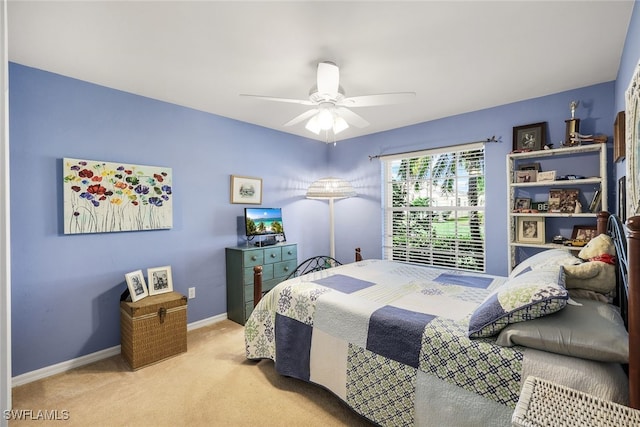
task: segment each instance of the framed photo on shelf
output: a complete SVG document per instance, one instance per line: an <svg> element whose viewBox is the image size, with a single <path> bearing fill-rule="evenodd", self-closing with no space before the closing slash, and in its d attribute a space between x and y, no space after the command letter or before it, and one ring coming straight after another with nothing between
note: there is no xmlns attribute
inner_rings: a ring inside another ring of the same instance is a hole
<svg viewBox="0 0 640 427"><path fill-rule="evenodd" d="M554 181L555 181L556 177L556 171L543 171L545 172L538 171L537 174L537 182Z"/></svg>
<svg viewBox="0 0 640 427"><path fill-rule="evenodd" d="M164 267L151 268L147 269L147 273L149 284L149 295L155 295L174 291L173 290L171 267L169 266L162 266Z"/></svg>
<svg viewBox="0 0 640 427"><path fill-rule="evenodd" d="M529 198L516 198L515 201L514 206L514 210L526 209L530 209L531 207L531 199Z"/></svg>
<svg viewBox="0 0 640 427"><path fill-rule="evenodd" d="M545 244L545 223L543 217L532 217L526 216L526 217L517 217L517 241L521 243L526 243Z"/></svg>
<svg viewBox="0 0 640 427"><path fill-rule="evenodd" d="M513 151L517 152L520 151L532 151L541 150L546 144L546 134L547 122L542 122L521 126L513 127Z"/></svg>
<svg viewBox="0 0 640 427"><path fill-rule="evenodd" d="M541 171L541 164L538 162L534 162L536 163L532 163L519 165L518 170L534 170L538 172Z"/></svg>
<svg viewBox="0 0 640 427"><path fill-rule="evenodd" d="M597 227L594 225L577 225L573 227L572 238L573 240L590 241L593 237L597 236Z"/></svg>
<svg viewBox="0 0 640 427"><path fill-rule="evenodd" d="M551 189L549 192L549 212L556 213L574 213L576 209L576 205L578 201L579 191L578 189Z"/></svg>
<svg viewBox="0 0 640 427"><path fill-rule="evenodd" d="M625 111L621 111L617 113L617 115L614 124L614 133L613 137L614 143L614 153L613 157L615 163L625 158L625 149L626 151L625 142Z"/></svg>
<svg viewBox="0 0 640 427"><path fill-rule="evenodd" d="M518 183L523 183L536 182L538 172L535 170L517 170L519 171L515 171L515 182Z"/></svg>
<svg viewBox="0 0 640 427"><path fill-rule="evenodd" d="M243 176L231 175L230 180L230 185L231 203L236 204L262 204L262 179L260 178L249 177Z"/></svg>
<svg viewBox="0 0 640 427"><path fill-rule="evenodd" d="M141 270L139 270L124 274L125 278L132 302L135 302L149 295L143 274Z"/></svg>

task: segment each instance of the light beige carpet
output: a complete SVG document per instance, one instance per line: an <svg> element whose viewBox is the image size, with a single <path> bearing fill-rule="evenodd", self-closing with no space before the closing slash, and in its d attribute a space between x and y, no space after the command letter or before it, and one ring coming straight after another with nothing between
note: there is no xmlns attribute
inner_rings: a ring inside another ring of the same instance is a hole
<svg viewBox="0 0 640 427"><path fill-rule="evenodd" d="M62 416L67 411L69 420L63 421L9 421L10 426L174 426L371 426L331 393L321 387L278 375L271 361L248 361L245 357L243 327L227 320L191 331L188 334L188 352L136 371L131 371L119 355L65 373L13 388L13 409L18 410L30 410L35 418L39 411L56 411Z"/></svg>

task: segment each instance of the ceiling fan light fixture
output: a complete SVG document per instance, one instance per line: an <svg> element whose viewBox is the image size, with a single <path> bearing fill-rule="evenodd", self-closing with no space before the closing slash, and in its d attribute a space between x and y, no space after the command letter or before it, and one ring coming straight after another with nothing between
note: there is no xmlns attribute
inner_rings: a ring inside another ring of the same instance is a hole
<svg viewBox="0 0 640 427"><path fill-rule="evenodd" d="M316 114L310 118L305 126L306 129L318 135L320 134L321 128L318 119L318 114Z"/></svg>
<svg viewBox="0 0 640 427"><path fill-rule="evenodd" d="M324 108L316 115L318 124L321 129L325 131L331 129L334 125L334 116L333 112L328 108Z"/></svg>
<svg viewBox="0 0 640 427"><path fill-rule="evenodd" d="M333 134L337 134L348 128L349 126L345 119L341 117L336 115L333 125Z"/></svg>

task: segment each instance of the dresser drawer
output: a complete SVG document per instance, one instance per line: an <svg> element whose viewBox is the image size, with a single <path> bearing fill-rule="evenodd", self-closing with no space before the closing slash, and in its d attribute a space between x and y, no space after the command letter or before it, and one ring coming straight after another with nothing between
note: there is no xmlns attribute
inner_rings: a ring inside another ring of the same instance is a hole
<svg viewBox="0 0 640 427"><path fill-rule="evenodd" d="M296 259L287 261L280 262L274 265L274 269L273 273L275 278L279 278L281 279L285 277L295 270L297 263Z"/></svg>
<svg viewBox="0 0 640 427"><path fill-rule="evenodd" d="M264 264L264 250L251 250L243 252L243 267L251 267Z"/></svg>
<svg viewBox="0 0 640 427"><path fill-rule="evenodd" d="M282 252L280 247L277 247L273 248L269 248L264 250L264 264L276 263L282 260Z"/></svg>
<svg viewBox="0 0 640 427"><path fill-rule="evenodd" d="M274 264L266 264L262 266L262 275L263 281L268 280L274 278ZM253 285L254 271L254 267L244 268L244 285Z"/></svg>
<svg viewBox="0 0 640 427"><path fill-rule="evenodd" d="M286 246L281 248L282 255L281 259L284 261L287 260L296 260L297 262L297 246L295 245L289 245L291 246Z"/></svg>

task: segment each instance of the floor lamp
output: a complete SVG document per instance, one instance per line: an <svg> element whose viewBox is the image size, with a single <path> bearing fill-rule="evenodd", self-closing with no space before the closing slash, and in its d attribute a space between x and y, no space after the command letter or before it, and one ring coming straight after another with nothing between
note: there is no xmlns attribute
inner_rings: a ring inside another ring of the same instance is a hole
<svg viewBox="0 0 640 427"><path fill-rule="evenodd" d="M339 199L352 197L356 196L356 192L349 182L339 178L331 177L326 177L318 180L312 183L307 190L306 197L310 199L325 199L329 200L330 218L330 256L335 259L334 215L334 200Z"/></svg>

